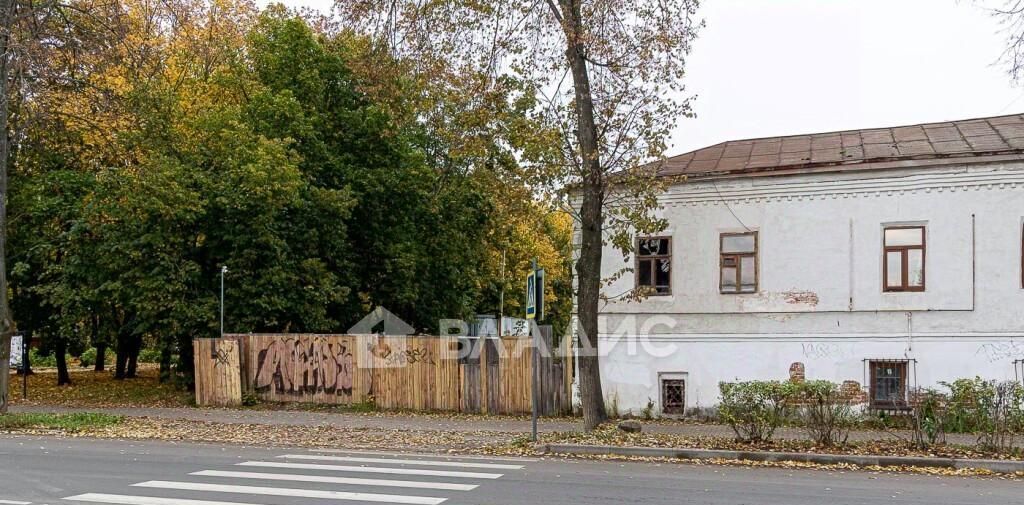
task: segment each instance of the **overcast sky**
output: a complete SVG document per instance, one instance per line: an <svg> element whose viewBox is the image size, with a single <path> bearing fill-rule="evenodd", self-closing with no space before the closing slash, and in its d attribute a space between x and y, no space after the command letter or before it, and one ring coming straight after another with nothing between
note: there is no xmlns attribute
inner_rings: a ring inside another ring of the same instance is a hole
<svg viewBox="0 0 1024 505"><path fill-rule="evenodd" d="M1012 86L1003 66L996 64L1006 39L996 20L973 0L704 0L700 14L708 23L696 43L688 65L688 89L696 98L693 106L698 118L680 121L667 155L677 154L727 140L758 137L909 124L1024 112L1024 88ZM330 9L331 0L285 0L286 5Z"/></svg>

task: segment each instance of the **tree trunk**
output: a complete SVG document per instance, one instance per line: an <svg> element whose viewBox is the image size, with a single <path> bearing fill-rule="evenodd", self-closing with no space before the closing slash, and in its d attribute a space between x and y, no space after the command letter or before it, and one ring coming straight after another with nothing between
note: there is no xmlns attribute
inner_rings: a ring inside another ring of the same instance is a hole
<svg viewBox="0 0 1024 505"><path fill-rule="evenodd" d="M138 357L140 353L142 344L142 337L136 337L131 339L126 369L124 377L127 378L137 378L137 367Z"/></svg>
<svg viewBox="0 0 1024 505"><path fill-rule="evenodd" d="M583 31L579 0L561 0L561 12L566 39L566 57L573 79L577 117L577 131L582 167L582 201L580 210L581 248L576 267L578 279L577 307L579 319L578 337L579 363L579 381L585 430L593 430L607 419L601 382L598 347L598 314L600 302L603 212L605 180L600 158L593 100L584 46L579 38Z"/></svg>
<svg viewBox="0 0 1024 505"><path fill-rule="evenodd" d="M128 343L125 336L119 333L116 344L115 371L114 378L117 380L121 380L125 378L128 361L129 351Z"/></svg>
<svg viewBox="0 0 1024 505"><path fill-rule="evenodd" d="M6 414L8 406L8 392L11 338L15 330L8 302L8 294L6 254L8 175L10 140L8 131L9 87L8 77L11 54L8 47L14 18L14 0L0 0L0 414Z"/></svg>
<svg viewBox="0 0 1024 505"><path fill-rule="evenodd" d="M194 390L194 359L193 352L192 337L183 335L178 338L178 350L179 354L177 364L176 372L180 378L184 380L187 387L190 391Z"/></svg>
<svg viewBox="0 0 1024 505"><path fill-rule="evenodd" d="M159 380L162 384L170 381L172 372L171 365L172 367L172 350L169 343L165 342L162 346L160 358L160 363Z"/></svg>
<svg viewBox="0 0 1024 505"><path fill-rule="evenodd" d="M66 357L67 349L67 342L61 337L56 344L55 353L57 368L57 380L58 386L70 385L71 381L68 369Z"/></svg>
<svg viewBox="0 0 1024 505"><path fill-rule="evenodd" d="M96 362L94 366L94 371L99 372L105 371L105 356L107 348L107 344L101 343L96 345Z"/></svg>

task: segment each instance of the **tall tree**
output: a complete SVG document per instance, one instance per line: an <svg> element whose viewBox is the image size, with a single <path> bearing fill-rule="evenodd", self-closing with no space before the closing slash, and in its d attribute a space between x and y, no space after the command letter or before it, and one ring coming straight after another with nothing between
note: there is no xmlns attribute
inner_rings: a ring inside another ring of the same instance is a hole
<svg viewBox="0 0 1024 505"><path fill-rule="evenodd" d="M656 177L668 134L679 119L690 115L689 102L683 94L684 63L700 24L694 18L698 0L554 0L521 2L513 0L474 1L364 0L337 2L338 9L351 24L374 36L377 43L398 57L417 62L411 69L421 79L438 81L430 88L479 97L510 82L522 84L509 98L530 101L547 127L516 146L523 162L532 162L534 189L563 197L581 235L576 263L579 375L585 428L593 429L607 417L601 385L598 343L598 314L602 296L602 249L609 242L628 255L634 250L634 234L651 232L665 226L655 212L666 181Z"/></svg>
<svg viewBox="0 0 1024 505"><path fill-rule="evenodd" d="M10 35L16 13L15 0L0 0L0 414L6 413L8 406L8 391L11 339L15 329L8 302L7 266L6 257L6 243L8 188L8 164L10 148L10 138L8 133L9 95L9 85L8 78L11 55L10 44L11 39Z"/></svg>

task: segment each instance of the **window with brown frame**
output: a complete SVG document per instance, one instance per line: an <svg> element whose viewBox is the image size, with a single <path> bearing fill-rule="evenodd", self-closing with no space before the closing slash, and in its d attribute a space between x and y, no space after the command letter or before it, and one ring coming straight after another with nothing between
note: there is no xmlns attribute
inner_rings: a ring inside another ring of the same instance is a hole
<svg viewBox="0 0 1024 505"><path fill-rule="evenodd" d="M870 370L870 383L869 392L871 405L879 407L901 407L907 405L908 378L908 360L870 360L869 364Z"/></svg>
<svg viewBox="0 0 1024 505"><path fill-rule="evenodd" d="M671 237L643 237L638 240L636 259L636 288L645 290L647 295L666 295L671 294Z"/></svg>
<svg viewBox="0 0 1024 505"><path fill-rule="evenodd" d="M888 292L911 291L925 291L925 226L895 226L884 228L883 261L883 289Z"/></svg>
<svg viewBox="0 0 1024 505"><path fill-rule="evenodd" d="M727 294L754 293L758 290L757 252L758 242L757 232L747 232L745 233L724 233L720 235L720 293Z"/></svg>

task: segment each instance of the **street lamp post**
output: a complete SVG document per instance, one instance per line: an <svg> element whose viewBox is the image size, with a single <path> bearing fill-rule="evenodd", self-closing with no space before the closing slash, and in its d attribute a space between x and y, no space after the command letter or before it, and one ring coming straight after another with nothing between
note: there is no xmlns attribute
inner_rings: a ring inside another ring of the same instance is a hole
<svg viewBox="0 0 1024 505"><path fill-rule="evenodd" d="M225 275L228 271L228 268L226 266L222 266L220 272L220 337L223 338L224 336L224 279Z"/></svg>

